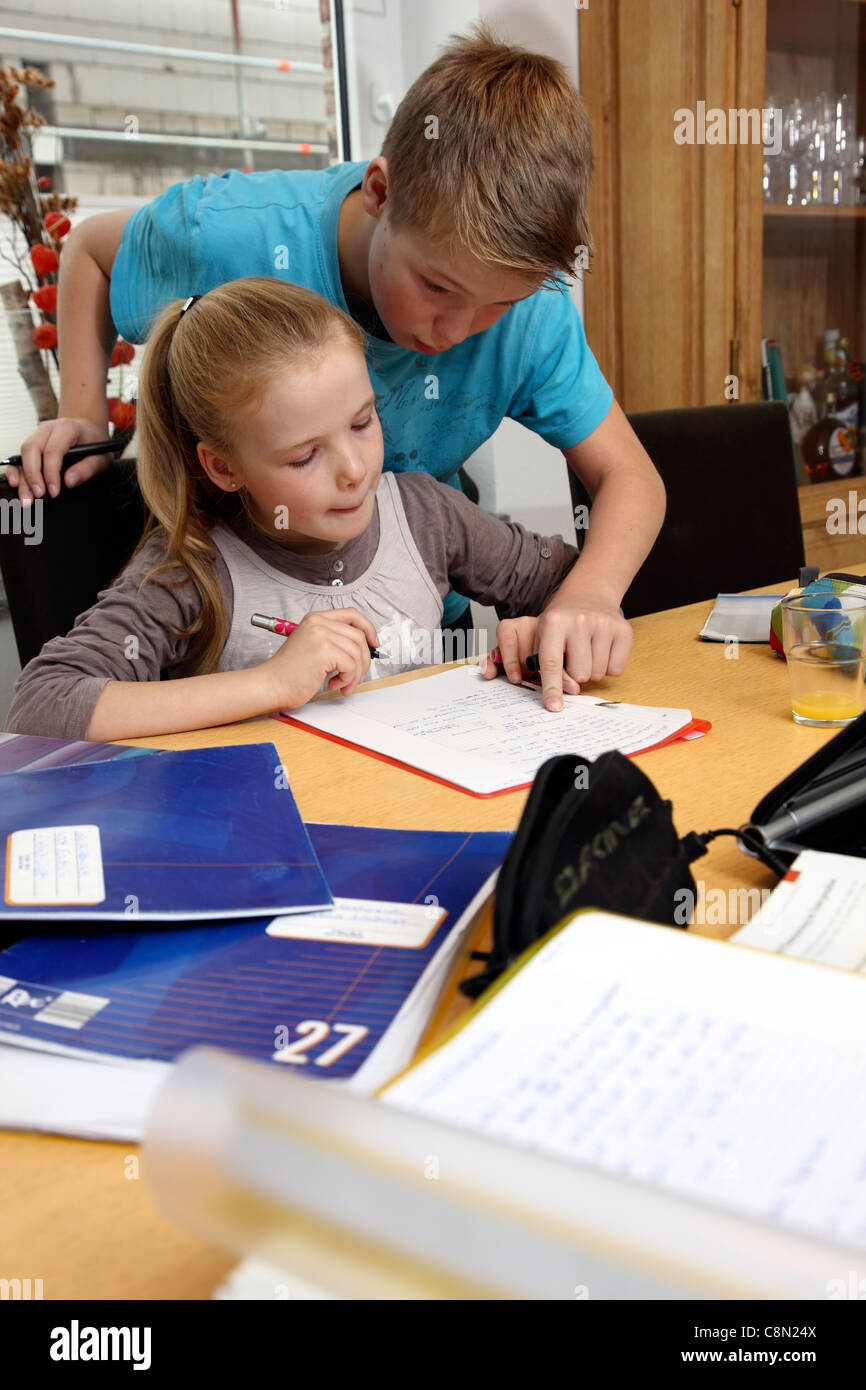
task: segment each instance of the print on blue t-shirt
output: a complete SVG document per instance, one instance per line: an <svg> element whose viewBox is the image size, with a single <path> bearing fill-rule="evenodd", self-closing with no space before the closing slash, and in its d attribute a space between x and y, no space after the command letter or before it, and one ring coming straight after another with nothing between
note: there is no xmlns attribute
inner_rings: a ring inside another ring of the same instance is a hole
<svg viewBox="0 0 866 1390"><path fill-rule="evenodd" d="M455 474L467 458L494 433L504 416L517 419L559 450L580 442L602 422L614 399L588 346L575 305L567 292L548 288L512 306L493 326L438 355L422 354L376 338L368 338L367 362L382 424L386 470L420 470L459 487ZM326 170L244 174L236 170L176 184L133 214L126 225L111 276L111 312L119 334L133 342L143 341L155 316L171 300L205 292L226 281L253 275L275 276L316 291L348 313L339 271L337 236L339 210L344 198L362 182L366 161L338 164ZM452 593L445 599L444 627L466 609L467 599Z"/></svg>

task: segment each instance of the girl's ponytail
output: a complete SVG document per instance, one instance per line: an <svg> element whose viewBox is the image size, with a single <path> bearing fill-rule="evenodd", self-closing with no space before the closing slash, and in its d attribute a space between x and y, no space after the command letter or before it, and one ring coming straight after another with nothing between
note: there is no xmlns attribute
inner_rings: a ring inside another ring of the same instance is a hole
<svg viewBox="0 0 866 1390"><path fill-rule="evenodd" d="M202 674L215 669L227 635L227 618L213 564L217 553L209 539L203 492L214 490L199 464L194 434L178 409L172 384L170 362L172 346L182 307L180 300L161 313L150 334L139 381L138 430L138 479L149 515L137 552L160 528L166 537L168 558L145 576L142 585L167 570L179 567L191 577L201 597L201 612L189 628L175 632L177 638L196 637L188 652ZM183 571L175 578L162 581L176 587L186 581Z"/></svg>

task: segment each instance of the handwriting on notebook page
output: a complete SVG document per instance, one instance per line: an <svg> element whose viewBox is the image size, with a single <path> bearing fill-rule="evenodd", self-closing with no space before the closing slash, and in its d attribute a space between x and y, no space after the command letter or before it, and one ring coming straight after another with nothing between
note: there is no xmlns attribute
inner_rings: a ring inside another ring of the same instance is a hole
<svg viewBox="0 0 866 1390"><path fill-rule="evenodd" d="M362 706L365 716L410 736L445 744L453 752L467 752L506 762L518 774L522 768L530 778L541 761L556 754L576 751L592 759L615 747L625 752L635 751L660 741L689 721L689 711L597 702L593 697L565 696L563 712L545 711L540 692L492 682L440 702L432 700L428 707L401 718L394 711Z"/></svg>
<svg viewBox="0 0 866 1390"><path fill-rule="evenodd" d="M530 965L544 958L543 970L526 967L458 1035L386 1092L387 1100L436 1118L756 1216L866 1248L866 1111L854 1103L866 1080L866 1063L829 1034L823 1049L809 1037L781 1031L776 1017L736 1017L713 1005L711 991L663 997L636 972L626 979L594 970L565 932L553 939ZM741 956L737 948L708 943Z"/></svg>

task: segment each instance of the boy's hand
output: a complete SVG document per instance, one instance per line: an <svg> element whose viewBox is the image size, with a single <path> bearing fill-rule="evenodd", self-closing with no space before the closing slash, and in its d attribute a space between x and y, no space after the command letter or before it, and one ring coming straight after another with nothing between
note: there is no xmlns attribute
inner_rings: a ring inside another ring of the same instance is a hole
<svg viewBox="0 0 866 1390"><path fill-rule="evenodd" d="M527 656L537 652L545 708L551 711L562 710L562 694L576 695L587 681L602 679L606 674L619 675L625 669L633 639L633 631L616 604L606 597L582 599L579 603L554 596L539 618L521 618L503 621L497 628L497 641L508 678L516 682L524 678L523 668ZM490 679L499 669L488 656L485 674Z"/></svg>
<svg viewBox="0 0 866 1390"><path fill-rule="evenodd" d="M497 646L502 659L499 665L488 655L484 672L485 678L490 679L504 670L509 680L518 684L532 674L526 668L527 657L534 654L541 656L538 635L540 617L526 617L503 620L497 625ZM562 707L561 694L579 694L579 686L562 666L562 652L560 648L558 669L550 690L542 683L546 709L554 710Z"/></svg>
<svg viewBox="0 0 866 1390"><path fill-rule="evenodd" d="M354 608L309 612L282 644L279 650L260 667L271 684L273 707L291 709L304 704L317 693L327 678L329 688L349 695L365 676L370 664L370 648L377 648L378 640L374 625Z"/></svg>
<svg viewBox="0 0 866 1390"><path fill-rule="evenodd" d="M30 504L34 497L43 497L46 491L53 497L59 494L61 486L61 466L64 455L75 444L94 443L108 438L108 422L100 423L82 419L63 417L58 419L42 421L21 446L22 467L9 466L6 475L10 488L19 488L19 501L23 504ZM62 479L69 487L89 479L110 465L111 455L95 455L80 460L69 469Z"/></svg>
<svg viewBox="0 0 866 1390"><path fill-rule="evenodd" d="M537 641L545 705L549 709L562 709L558 680L565 653L567 672L579 688L588 682L600 680L606 675L621 675L626 666L633 641L633 630L622 614L620 607L608 595L585 593L576 600L556 592L538 619ZM579 693L566 689L564 693Z"/></svg>

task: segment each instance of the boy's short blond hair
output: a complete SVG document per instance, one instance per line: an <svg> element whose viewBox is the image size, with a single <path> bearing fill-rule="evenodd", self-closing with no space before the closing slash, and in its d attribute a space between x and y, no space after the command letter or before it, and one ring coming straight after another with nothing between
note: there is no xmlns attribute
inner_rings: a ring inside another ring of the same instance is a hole
<svg viewBox="0 0 866 1390"><path fill-rule="evenodd" d="M499 41L486 24L478 24L469 36L455 35L440 57L418 77L399 105L382 146L390 171L389 215L392 228L408 225L437 240L449 241L483 261L532 278L561 284L561 274L573 274L575 261L584 266L591 250L586 204L593 163L590 123L583 103L563 64L551 58Z"/></svg>

